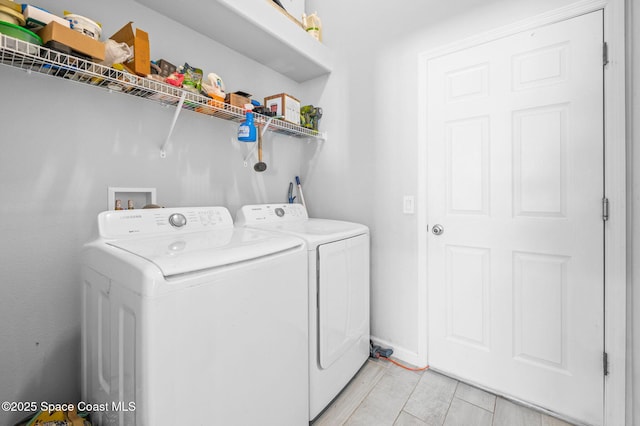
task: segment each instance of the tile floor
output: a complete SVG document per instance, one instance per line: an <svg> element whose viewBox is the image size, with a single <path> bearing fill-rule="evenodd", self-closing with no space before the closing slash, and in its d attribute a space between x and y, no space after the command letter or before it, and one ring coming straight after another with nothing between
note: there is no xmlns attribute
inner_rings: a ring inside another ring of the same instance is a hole
<svg viewBox="0 0 640 426"><path fill-rule="evenodd" d="M364 366L345 389L313 424L313 426L363 425L370 426L407 426L412 425L483 426L570 426L568 423L539 412L513 403L509 401L432 371L416 372L405 370L386 361L369 359Z"/></svg>

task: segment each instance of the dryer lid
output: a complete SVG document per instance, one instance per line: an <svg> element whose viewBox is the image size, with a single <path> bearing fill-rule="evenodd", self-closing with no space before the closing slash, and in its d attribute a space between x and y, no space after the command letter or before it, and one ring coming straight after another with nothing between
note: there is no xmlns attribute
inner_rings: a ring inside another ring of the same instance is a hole
<svg viewBox="0 0 640 426"><path fill-rule="evenodd" d="M364 225L350 222L322 219L311 218L303 221L283 223L268 223L255 228L274 231L281 233L299 237L306 241L309 250L314 250L319 245L331 242L350 238L369 233L368 227Z"/></svg>

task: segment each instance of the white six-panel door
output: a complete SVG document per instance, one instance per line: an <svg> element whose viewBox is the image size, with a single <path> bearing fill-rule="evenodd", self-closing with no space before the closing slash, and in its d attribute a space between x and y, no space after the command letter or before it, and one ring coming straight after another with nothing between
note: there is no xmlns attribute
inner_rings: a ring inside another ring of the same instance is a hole
<svg viewBox="0 0 640 426"><path fill-rule="evenodd" d="M599 11L430 60L427 67L427 103L428 276L428 356L431 367L483 386L589 424L603 424L603 228L601 204L603 195L603 125L602 12ZM431 232L437 224L444 230L439 236Z"/></svg>

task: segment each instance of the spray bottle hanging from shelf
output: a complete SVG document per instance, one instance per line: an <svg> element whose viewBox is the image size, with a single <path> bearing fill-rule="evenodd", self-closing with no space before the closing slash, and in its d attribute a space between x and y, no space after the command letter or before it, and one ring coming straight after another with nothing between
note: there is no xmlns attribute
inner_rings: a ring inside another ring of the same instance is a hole
<svg viewBox="0 0 640 426"><path fill-rule="evenodd" d="M257 137L257 132L256 127L254 123L254 118L252 110L254 107L250 104L245 104L245 122L241 123L238 129L238 140L242 142L255 142Z"/></svg>

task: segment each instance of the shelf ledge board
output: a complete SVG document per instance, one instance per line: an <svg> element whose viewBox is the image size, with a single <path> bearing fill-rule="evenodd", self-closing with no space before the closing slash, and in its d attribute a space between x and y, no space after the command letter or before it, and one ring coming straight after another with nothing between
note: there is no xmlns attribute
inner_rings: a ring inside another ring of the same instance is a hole
<svg viewBox="0 0 640 426"><path fill-rule="evenodd" d="M165 0L136 0L137 2L178 22L298 82L303 82L331 72L333 67L333 54L326 46L305 32L303 28L292 21L287 15L271 5L269 0L210 0L206 2L191 0L184 0L176 8L176 3Z"/></svg>

